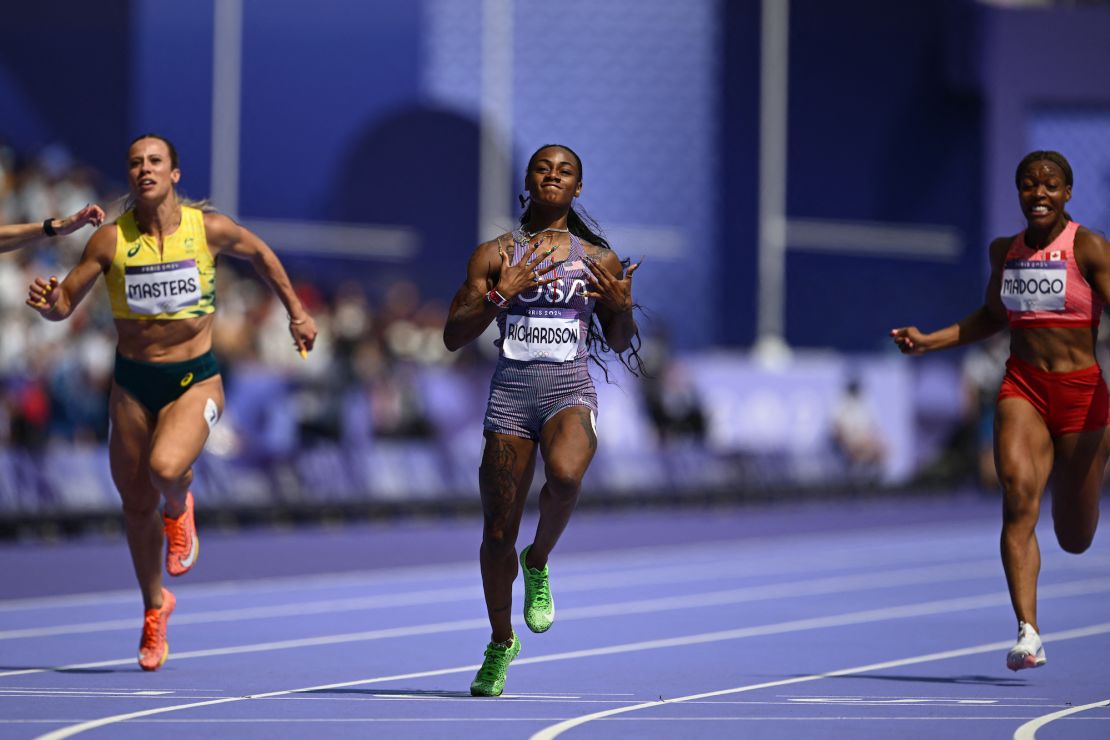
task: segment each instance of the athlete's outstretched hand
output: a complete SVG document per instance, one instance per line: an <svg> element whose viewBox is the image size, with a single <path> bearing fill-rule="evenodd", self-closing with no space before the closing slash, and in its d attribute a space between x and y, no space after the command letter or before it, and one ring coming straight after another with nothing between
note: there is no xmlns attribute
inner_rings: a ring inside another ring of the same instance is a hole
<svg viewBox="0 0 1110 740"><path fill-rule="evenodd" d="M632 276L642 262L638 262L623 270L623 276L619 278L614 276L594 259L588 259L590 270L585 274L593 289L586 293L586 297L595 299L609 308L615 313L629 312L633 308L632 293Z"/></svg>
<svg viewBox="0 0 1110 740"><path fill-rule="evenodd" d="M105 218L105 211L97 204L88 204L79 211L64 218L53 220L55 232L62 235L70 234L89 224L98 227L102 224Z"/></svg>
<svg viewBox="0 0 1110 740"><path fill-rule="evenodd" d="M28 298L24 303L44 315L49 313L57 302L60 294L56 289L58 285L58 279L52 276L49 280L37 277L28 289Z"/></svg>
<svg viewBox="0 0 1110 740"><path fill-rule="evenodd" d="M498 243L498 251L501 262L499 279L495 289L508 300L523 292L554 282L558 277L545 277L559 266L554 262L541 270L537 270L536 266L556 250L554 243L548 249L541 251L541 247L548 236L544 235L540 237L516 264L510 264L511 255Z"/></svg>
<svg viewBox="0 0 1110 740"><path fill-rule="evenodd" d="M313 318L306 313L302 317L295 319L291 318L289 327L291 335L294 340L294 344L302 358L307 359L307 355L313 348L317 333L317 328Z"/></svg>
<svg viewBox="0 0 1110 740"><path fill-rule="evenodd" d="M905 354L917 355L926 353L930 349L927 344L925 335L914 326L892 329L890 333L892 339L900 351Z"/></svg>

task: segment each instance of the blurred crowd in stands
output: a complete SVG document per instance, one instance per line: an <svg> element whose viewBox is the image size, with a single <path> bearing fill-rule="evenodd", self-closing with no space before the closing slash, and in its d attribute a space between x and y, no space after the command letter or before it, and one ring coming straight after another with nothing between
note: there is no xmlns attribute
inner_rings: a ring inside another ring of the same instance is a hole
<svg viewBox="0 0 1110 740"><path fill-rule="evenodd" d="M227 401L224 419L210 438L208 452L266 466L319 443L357 450L381 439L445 441L461 435L477 439L486 389L496 354L494 329L456 354L446 351L441 336L450 296L423 297L415 283L404 279L373 283L335 271L340 277L329 284L298 281L295 261L286 264L301 299L319 324L320 338L307 362L294 349L282 306L247 266L223 259L218 274L214 349L221 363ZM53 444L102 445L108 434L107 401L114 363L115 333L105 288L97 286L69 321L47 322L23 305L28 284L35 276L64 275L77 259L92 230L86 229L69 236L43 240L0 260L0 446L38 450ZM92 201L105 206L110 221L119 215L124 189L75 162L63 147L48 147L32 157L20 156L0 140L0 223L38 222L48 215L69 213ZM938 457L922 468L947 482L972 479L992 488L991 428L993 403L1006 355L1004 336L968 352L959 371L967 396L956 425L946 429ZM622 385L636 397L634 404L661 449L706 442L711 412L682 360L672 356L665 336L647 334L641 352L650 375ZM849 478L874 480L888 452L874 417L877 410L856 378L848 381L830 419L829 446L841 460L840 468Z"/></svg>
<svg viewBox="0 0 1110 740"><path fill-rule="evenodd" d="M395 279L375 295L361 280L338 280L332 285L310 284L297 279L295 266L286 264L299 295L320 326L319 340L307 362L294 350L283 308L247 266L221 259L217 280L217 315L213 341L224 378L227 401L226 415L209 442L209 451L263 462L285 456L321 440L355 447L376 438L415 439L435 437L439 425L459 422L430 412L425 376L435 377L435 368L452 367L452 375L468 377L470 392L482 402L496 351L493 331L455 354L445 350L441 335L450 296L428 299L412 281ZM35 276L63 276L76 261L93 230L87 228L67 237L43 240L0 259L0 445L36 449L55 443L102 444L108 433L107 400L114 365L115 333L105 289L98 284L70 320L55 323L43 320L24 305L27 286ZM92 201L105 206L110 221L119 215L124 187L100 182L96 174L76 163L62 147L48 147L34 157L22 157L0 141L0 223L39 222L46 216L72 212ZM644 350L655 367L668 367L643 384L646 411L662 440L703 439L707 422L696 393L678 365L671 367L664 346L649 344ZM479 430L480 417L469 420Z"/></svg>

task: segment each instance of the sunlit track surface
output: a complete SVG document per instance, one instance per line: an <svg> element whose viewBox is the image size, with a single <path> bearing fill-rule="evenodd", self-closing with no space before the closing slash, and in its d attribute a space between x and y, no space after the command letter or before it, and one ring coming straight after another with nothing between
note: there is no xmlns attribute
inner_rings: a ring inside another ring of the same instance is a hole
<svg viewBox="0 0 1110 740"><path fill-rule="evenodd" d="M177 736L297 738L313 737L654 738L890 738L1102 738L1110 736L1110 547L1102 535L1082 557L1062 554L1047 527L1039 534L1044 552L1039 613L1049 662L1044 668L1014 674L1004 668L1004 654L1016 631L997 554L998 504L990 498L948 497L698 511L579 513L550 563L558 616L550 633L533 636L517 617L523 646L501 699L472 699L467 692L488 636L476 559L481 524L471 520L291 531L203 532L205 554L193 573L169 583L179 598L169 631L171 655L163 670L145 675L134 662L141 612L122 541L0 545L0 682L0 737L120 737Z"/></svg>

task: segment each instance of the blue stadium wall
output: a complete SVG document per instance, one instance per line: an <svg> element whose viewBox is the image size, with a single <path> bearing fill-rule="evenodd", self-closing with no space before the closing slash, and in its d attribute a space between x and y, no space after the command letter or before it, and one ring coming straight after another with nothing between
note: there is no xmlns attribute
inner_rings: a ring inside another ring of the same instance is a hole
<svg viewBox="0 0 1110 740"><path fill-rule="evenodd" d="M540 144L559 139L576 147L585 159L587 185L582 202L602 224L627 238L614 244L623 255L639 257L638 234L665 235L668 249L652 252L638 276L638 295L683 348L751 345L755 336L760 1L756 0L616 0L602 4L578 0L555 4L514 2L512 152L515 183L528 153ZM991 224L982 216L1004 157L987 147L1000 123L983 114L983 101L1000 78L984 68L984 37L1016 16L965 1L905 0L791 1L787 217L949 227L961 237L961 250L945 261L788 251L786 337L792 345L868 351L883 346L888 327L910 321L929 328L957 318L978 303L984 280L984 233L997 219L1005 197L991 200ZM408 226L418 235L419 251L409 264L342 264L340 273L380 281L404 274L417 278L426 294L450 298L477 234L479 0L371 3L244 0L239 216ZM5 42L0 48L0 134L26 153L57 140L120 183L125 142L141 131L161 131L179 145L188 195L205 197L210 180L213 0L179 3L139 0L83 4L46 0L5 9ZM1077 15L1045 10L1057 24L1108 27L1102 8ZM319 260L305 260L298 269L319 270Z"/></svg>

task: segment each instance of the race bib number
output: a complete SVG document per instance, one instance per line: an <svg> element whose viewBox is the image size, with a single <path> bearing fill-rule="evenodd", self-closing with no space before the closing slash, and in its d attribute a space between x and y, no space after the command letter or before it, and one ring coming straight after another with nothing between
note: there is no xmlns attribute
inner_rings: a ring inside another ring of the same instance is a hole
<svg viewBox="0 0 1110 740"><path fill-rule="evenodd" d="M561 309L530 309L527 313L507 315L502 351L508 359L527 361L565 362L574 358L578 350L581 328L575 312Z"/></svg>
<svg viewBox="0 0 1110 740"><path fill-rule="evenodd" d="M133 313L144 315L155 315L165 313L174 313L197 304L201 300L200 278L195 258L176 262L134 266L127 266L125 270L125 287L128 306Z"/></svg>
<svg viewBox="0 0 1110 740"><path fill-rule="evenodd" d="M1013 260L1006 263L1002 277L1001 298L1007 309L1018 312L1039 311L1064 311L1067 283L1067 262Z"/></svg>

